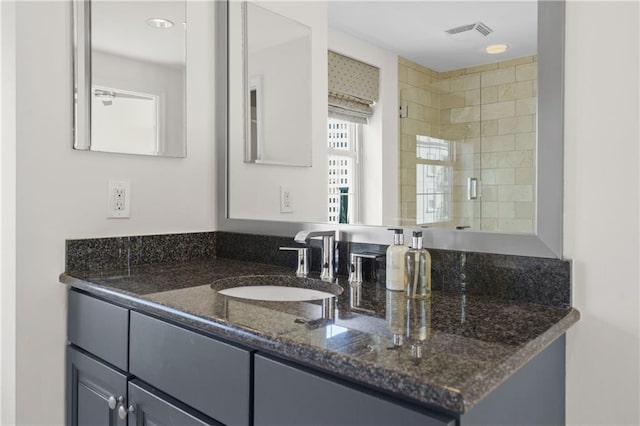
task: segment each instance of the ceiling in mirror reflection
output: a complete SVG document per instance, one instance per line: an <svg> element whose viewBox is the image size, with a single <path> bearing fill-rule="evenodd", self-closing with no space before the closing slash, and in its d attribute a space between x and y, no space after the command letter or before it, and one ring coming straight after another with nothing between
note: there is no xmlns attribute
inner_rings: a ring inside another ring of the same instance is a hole
<svg viewBox="0 0 640 426"><path fill-rule="evenodd" d="M185 2L165 1L94 1L91 6L92 10L91 28L92 34L92 49L129 58L168 65L185 65L185 37L186 15ZM155 18L165 19L172 22L173 26L169 28L157 28L150 25L146 21Z"/></svg>
<svg viewBox="0 0 640 426"><path fill-rule="evenodd" d="M362 1L328 1L328 18L330 27L394 52L410 60L439 72L455 70L535 54L536 50L537 18L537 1L500 1L496 2L474 1L463 2L445 1L368 1L365 8ZM482 23L492 31L486 36L474 28L451 35L445 31L473 24ZM507 44L509 48L506 52L498 55L488 55L484 49L491 44Z"/></svg>

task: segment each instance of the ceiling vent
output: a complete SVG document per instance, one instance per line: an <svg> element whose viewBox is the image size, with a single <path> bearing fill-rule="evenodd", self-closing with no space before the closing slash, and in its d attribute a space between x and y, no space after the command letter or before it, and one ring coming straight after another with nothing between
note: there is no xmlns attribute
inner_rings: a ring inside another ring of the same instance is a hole
<svg viewBox="0 0 640 426"><path fill-rule="evenodd" d="M494 31L485 24L481 22L477 22L475 23L461 26L446 30L448 34L455 37L463 34L468 33L464 35L475 34L479 34L485 37ZM472 33L468 32L472 31Z"/></svg>

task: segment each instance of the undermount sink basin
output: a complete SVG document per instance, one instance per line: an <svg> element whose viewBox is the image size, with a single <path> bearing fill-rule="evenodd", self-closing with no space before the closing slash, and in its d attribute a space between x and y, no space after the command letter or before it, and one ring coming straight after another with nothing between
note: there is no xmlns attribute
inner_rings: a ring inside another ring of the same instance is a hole
<svg viewBox="0 0 640 426"><path fill-rule="evenodd" d="M296 302L328 299L341 294L344 290L338 285L311 278L304 278L282 275L253 275L228 278L216 281L210 286L220 294L231 297L253 300L285 302Z"/></svg>
<svg viewBox="0 0 640 426"><path fill-rule="evenodd" d="M247 299L269 301L305 301L326 299L334 296L333 294L325 292L309 289L292 287L272 286L242 286L219 291L219 294L240 298Z"/></svg>

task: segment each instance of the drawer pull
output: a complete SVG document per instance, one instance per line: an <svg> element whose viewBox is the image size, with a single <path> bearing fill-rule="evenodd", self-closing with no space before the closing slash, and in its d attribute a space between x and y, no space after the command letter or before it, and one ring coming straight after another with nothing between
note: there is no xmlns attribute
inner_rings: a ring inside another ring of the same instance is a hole
<svg viewBox="0 0 640 426"><path fill-rule="evenodd" d="M120 418L120 419L124 420L127 416L128 413L134 413L135 411L135 407L132 405L131 404L127 410L124 405L125 404L121 404L118 410L118 414Z"/></svg>
<svg viewBox="0 0 640 426"><path fill-rule="evenodd" d="M114 396L110 396L108 400L108 408L112 410L116 408L117 402L116 398Z"/></svg>

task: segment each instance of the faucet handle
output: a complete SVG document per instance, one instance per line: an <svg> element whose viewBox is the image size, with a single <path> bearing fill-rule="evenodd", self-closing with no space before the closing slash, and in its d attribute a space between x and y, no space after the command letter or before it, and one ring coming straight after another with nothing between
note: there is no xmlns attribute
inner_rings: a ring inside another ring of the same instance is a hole
<svg viewBox="0 0 640 426"><path fill-rule="evenodd" d="M362 261L364 259L375 259L384 255L381 254L371 253L350 253L349 279L348 280L349 284L354 285L362 284L363 280Z"/></svg>
<svg viewBox="0 0 640 426"><path fill-rule="evenodd" d="M298 259L297 264L296 276L299 277L306 278L310 271L310 249L307 247L280 247L279 250L284 251L296 251Z"/></svg>

